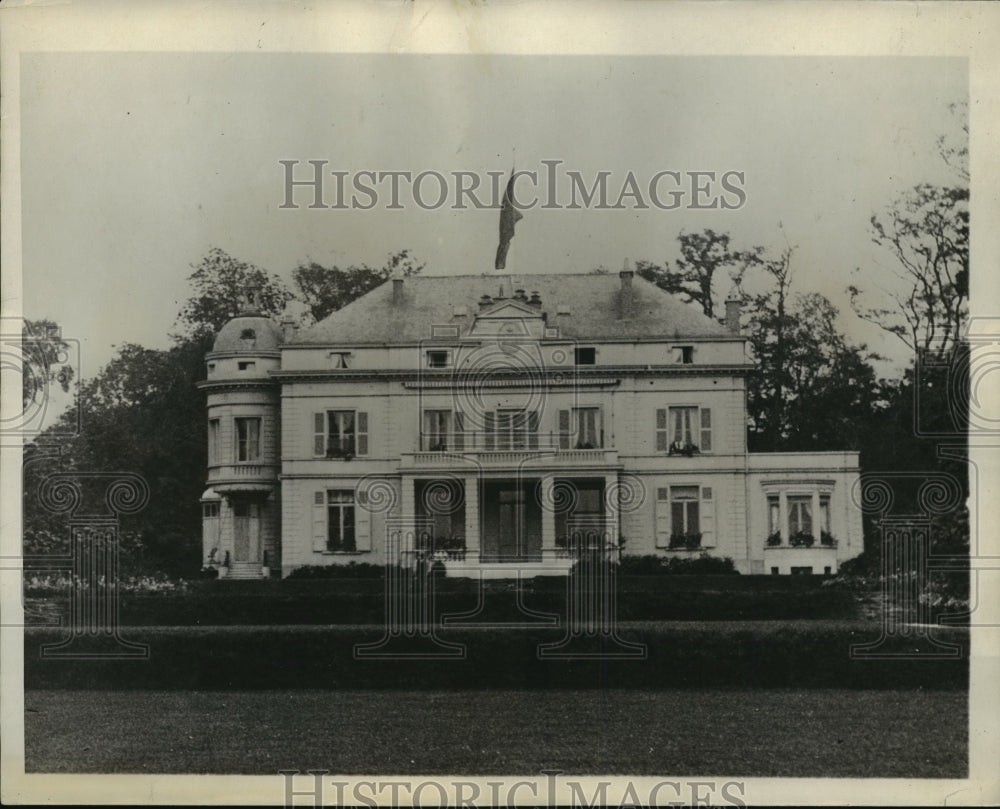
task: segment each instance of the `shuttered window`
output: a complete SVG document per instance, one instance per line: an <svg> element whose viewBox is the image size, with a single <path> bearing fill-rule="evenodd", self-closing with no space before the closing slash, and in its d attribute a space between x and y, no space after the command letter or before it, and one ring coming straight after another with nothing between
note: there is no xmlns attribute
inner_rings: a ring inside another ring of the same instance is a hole
<svg viewBox="0 0 1000 809"><path fill-rule="evenodd" d="M348 410L331 410L315 413L313 417L313 456L341 459L369 455L368 413L362 411Z"/></svg>

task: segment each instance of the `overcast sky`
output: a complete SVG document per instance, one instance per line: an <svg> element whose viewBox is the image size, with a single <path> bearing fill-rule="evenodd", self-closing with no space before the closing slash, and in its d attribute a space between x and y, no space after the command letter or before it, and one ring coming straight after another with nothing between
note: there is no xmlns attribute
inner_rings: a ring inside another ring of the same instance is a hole
<svg viewBox="0 0 1000 809"><path fill-rule="evenodd" d="M678 232L710 228L731 233L735 246L796 244L794 288L825 293L841 308L843 329L902 362L902 345L859 322L850 312L844 291L856 266L876 280L892 261L870 241L869 217L899 193L921 181L953 182L937 152L936 137L959 131L946 107L967 97L965 59L906 57L698 57L29 53L21 62L23 268L24 316L49 317L61 323L66 336L82 339L84 374L92 375L124 341L165 347L193 265L213 246L286 277L299 262L381 265L389 252L410 247L431 274L492 273L498 218L496 210L421 210L403 193L404 210L386 210L385 198L372 210L309 210L310 194L298 191L299 210L283 210L283 160L327 160L329 170L475 172L508 171L515 150L518 169L542 170L541 160L561 160L560 172L578 171L588 183L607 170L609 193L615 199L630 170L643 188L658 171L743 171L746 203L737 210L530 210L518 225L506 266L513 272L585 272L601 264L616 271L625 259L675 259Z"/></svg>

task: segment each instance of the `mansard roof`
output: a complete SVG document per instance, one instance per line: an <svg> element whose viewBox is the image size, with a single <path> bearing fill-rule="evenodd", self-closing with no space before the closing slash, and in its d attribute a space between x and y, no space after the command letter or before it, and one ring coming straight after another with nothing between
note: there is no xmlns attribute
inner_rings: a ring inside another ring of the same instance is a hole
<svg viewBox="0 0 1000 809"><path fill-rule="evenodd" d="M631 305L619 274L538 274L512 275L501 273L453 276L410 276L401 281L397 292L390 280L297 335L293 342L311 344L410 343L430 338L432 326L457 326L461 335L467 335L481 310L484 315L498 304L501 285L508 296L521 289L530 298L536 291L541 300L540 309L527 308L546 313L548 326L558 326L560 337L589 340L644 338L680 339L685 338L734 339L734 335L700 310L637 276L631 279ZM484 295L495 299L490 307L479 309Z"/></svg>

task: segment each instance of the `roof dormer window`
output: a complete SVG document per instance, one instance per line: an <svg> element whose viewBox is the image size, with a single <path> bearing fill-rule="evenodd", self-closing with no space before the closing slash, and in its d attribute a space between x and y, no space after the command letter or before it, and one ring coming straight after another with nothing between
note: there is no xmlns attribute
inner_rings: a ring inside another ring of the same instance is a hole
<svg viewBox="0 0 1000 809"><path fill-rule="evenodd" d="M427 363L427 367L432 368L447 368L450 364L450 352L446 350L429 350L426 355Z"/></svg>
<svg viewBox="0 0 1000 809"><path fill-rule="evenodd" d="M349 369L352 355L350 352L331 352L329 356L330 358L330 367L334 369Z"/></svg>
<svg viewBox="0 0 1000 809"><path fill-rule="evenodd" d="M684 346L673 346L674 362L678 364L693 364L693 357L694 347L689 345Z"/></svg>
<svg viewBox="0 0 1000 809"><path fill-rule="evenodd" d="M240 336L242 346L245 350L254 348L256 343L256 331L253 329L243 329Z"/></svg>

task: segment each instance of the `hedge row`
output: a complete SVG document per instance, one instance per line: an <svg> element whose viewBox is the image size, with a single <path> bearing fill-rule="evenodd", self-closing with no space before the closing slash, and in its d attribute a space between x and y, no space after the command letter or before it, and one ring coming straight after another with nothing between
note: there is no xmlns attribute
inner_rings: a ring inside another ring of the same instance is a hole
<svg viewBox="0 0 1000 809"><path fill-rule="evenodd" d="M162 595L121 595L119 602L120 623L130 626L183 626L321 624L382 624L387 608L384 581L350 582L309 582L290 587L284 582L253 583L267 586L242 587L242 583L216 582L212 588L200 587L185 593ZM856 595L840 589L785 585L767 590L745 586L741 577L696 577L701 584L666 582L663 578L622 580L616 598L618 617L623 620L751 620L849 618L856 614ZM566 579L538 583L518 591L513 584L491 583L481 591L474 582L447 579L434 582L433 600L435 616L472 611L481 603L485 618L495 621L523 620L519 602L529 610L563 616L567 613L568 592ZM38 601L28 598L27 605L31 610L41 604L50 612L67 612L68 598Z"/></svg>
<svg viewBox="0 0 1000 809"><path fill-rule="evenodd" d="M636 651L634 646L620 647L612 636L573 637L563 651L573 655L604 653L605 659L547 658L539 648L568 638L559 628L448 628L437 632L437 638L395 636L379 649L374 648L386 635L381 627L306 627L126 628L121 632L124 639L149 645L149 658L115 660L42 658L40 645L60 641L64 631L34 628L25 632L25 683L28 688L131 689L219 689L322 688L395 689L520 688L776 688L797 687L961 689L967 687L968 632L962 629L934 630L939 639L958 644L961 656L953 659L922 658L937 647L917 634L890 639L877 650L882 654L902 654L897 659L859 659L851 655L851 645L879 639L878 624L849 621L716 624L621 624L617 634L622 641L643 646L643 658L615 659L615 653ZM356 644L367 644L384 656L366 659L357 654ZM76 651L94 651L96 647L82 641ZM419 655L440 655L430 659L413 658Z"/></svg>

